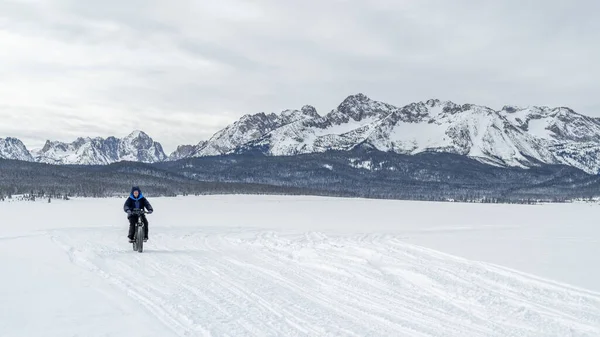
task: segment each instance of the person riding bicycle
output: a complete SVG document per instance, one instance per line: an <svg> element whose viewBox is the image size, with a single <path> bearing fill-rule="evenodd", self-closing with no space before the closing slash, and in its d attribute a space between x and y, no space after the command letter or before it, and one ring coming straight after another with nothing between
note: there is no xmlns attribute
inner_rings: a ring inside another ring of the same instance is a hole
<svg viewBox="0 0 600 337"><path fill-rule="evenodd" d="M141 216L144 224L144 234L145 232L144 242L148 241L148 221L144 214L138 215L133 213L134 210L142 210L146 209L148 214L151 214L154 210L149 202L143 195L141 189L137 186L132 187L130 196L127 199L124 205L124 210L127 214L129 221L129 228L128 237L130 243L134 242L134 238L135 226L138 220L138 216Z"/></svg>

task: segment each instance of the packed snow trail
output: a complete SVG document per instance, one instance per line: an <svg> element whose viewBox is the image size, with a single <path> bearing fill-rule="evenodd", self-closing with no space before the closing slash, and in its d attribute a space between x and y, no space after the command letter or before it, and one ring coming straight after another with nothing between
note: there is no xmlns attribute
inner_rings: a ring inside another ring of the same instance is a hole
<svg viewBox="0 0 600 337"><path fill-rule="evenodd" d="M48 233L56 244L64 250L75 265L96 274L111 285L127 301L137 303L172 331L175 336L600 336L600 294L541 279L494 265L459 258L406 243L394 235L327 235L317 232L296 233L234 228L204 228L197 230L174 227L167 233L154 233L142 254L136 253L122 239L122 231L111 229L59 229Z"/></svg>

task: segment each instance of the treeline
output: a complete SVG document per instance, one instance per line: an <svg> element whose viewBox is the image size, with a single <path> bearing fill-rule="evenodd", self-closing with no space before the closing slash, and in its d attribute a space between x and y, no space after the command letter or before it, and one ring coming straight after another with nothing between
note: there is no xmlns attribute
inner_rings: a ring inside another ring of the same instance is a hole
<svg viewBox="0 0 600 337"><path fill-rule="evenodd" d="M232 194L326 194L320 191L299 188L247 183L199 181L187 178L180 174L165 171L146 164L132 163L121 163L105 166L59 166L0 159L0 200L10 198L14 195L26 195L39 198L44 198L48 197L53 199L75 197L107 197L128 195L132 186L140 186L146 195L171 197L179 195Z"/></svg>
<svg viewBox="0 0 600 337"><path fill-rule="evenodd" d="M563 202L578 198L592 198L600 195L600 178L570 167L545 165L528 169L489 166L463 156L438 153L427 153L411 156L361 149L353 151L331 151L325 153L283 157L273 157L251 154L196 158L150 165L139 163L123 162L105 166L58 166L7 160L0 160L0 198L18 194L52 198L87 197L104 197L128 194L132 185L139 185L147 195L161 196L217 194L260 194L307 195L436 201L533 204L539 202Z"/></svg>
<svg viewBox="0 0 600 337"><path fill-rule="evenodd" d="M494 167L462 156L442 153L426 153L418 155L403 155L358 149L354 151L331 151L326 153L281 157L268 157L260 155L234 155L188 159L177 162L158 164L162 168L179 172L188 177L199 180L229 182L246 182L291 187L297 187L327 191L329 195L390 199L495 203L511 203L562 202L581 197L587 198L599 195L600 180L572 167L545 165L528 169ZM357 168L358 164L375 169Z"/></svg>

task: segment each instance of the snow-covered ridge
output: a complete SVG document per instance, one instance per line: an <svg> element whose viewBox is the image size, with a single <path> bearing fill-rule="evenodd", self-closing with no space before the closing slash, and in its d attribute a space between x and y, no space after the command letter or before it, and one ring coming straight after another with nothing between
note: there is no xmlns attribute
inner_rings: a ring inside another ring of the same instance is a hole
<svg viewBox="0 0 600 337"><path fill-rule="evenodd" d="M266 114L262 112L254 115L245 115L239 120L213 135L208 141L198 143L197 150L190 156L208 156L219 155L229 153L235 150L242 145L264 136L270 132L281 128L285 126L294 124L298 122L320 118L313 106L305 105L299 110L285 110L279 114L272 113Z"/></svg>
<svg viewBox="0 0 600 337"><path fill-rule="evenodd" d="M164 161L167 157L164 152L160 143L156 142L145 133L141 131L135 131L123 139L119 139L114 137L102 138L98 137L94 138L77 138L73 143L67 143L48 140L42 149L34 153L35 161L49 164L82 165L104 165L121 161L132 161L150 163Z"/></svg>

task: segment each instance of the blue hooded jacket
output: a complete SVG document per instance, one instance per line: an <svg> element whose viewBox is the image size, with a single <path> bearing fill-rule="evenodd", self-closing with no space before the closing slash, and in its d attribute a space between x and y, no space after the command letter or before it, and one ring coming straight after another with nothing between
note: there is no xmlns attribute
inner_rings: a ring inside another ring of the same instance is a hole
<svg viewBox="0 0 600 337"><path fill-rule="evenodd" d="M127 199L124 205L124 212L132 211L134 209L145 209L150 212L153 212L153 208L148 201L144 196L140 188L136 186L134 186L131 191L130 195ZM134 197L134 190L139 192L138 198Z"/></svg>

